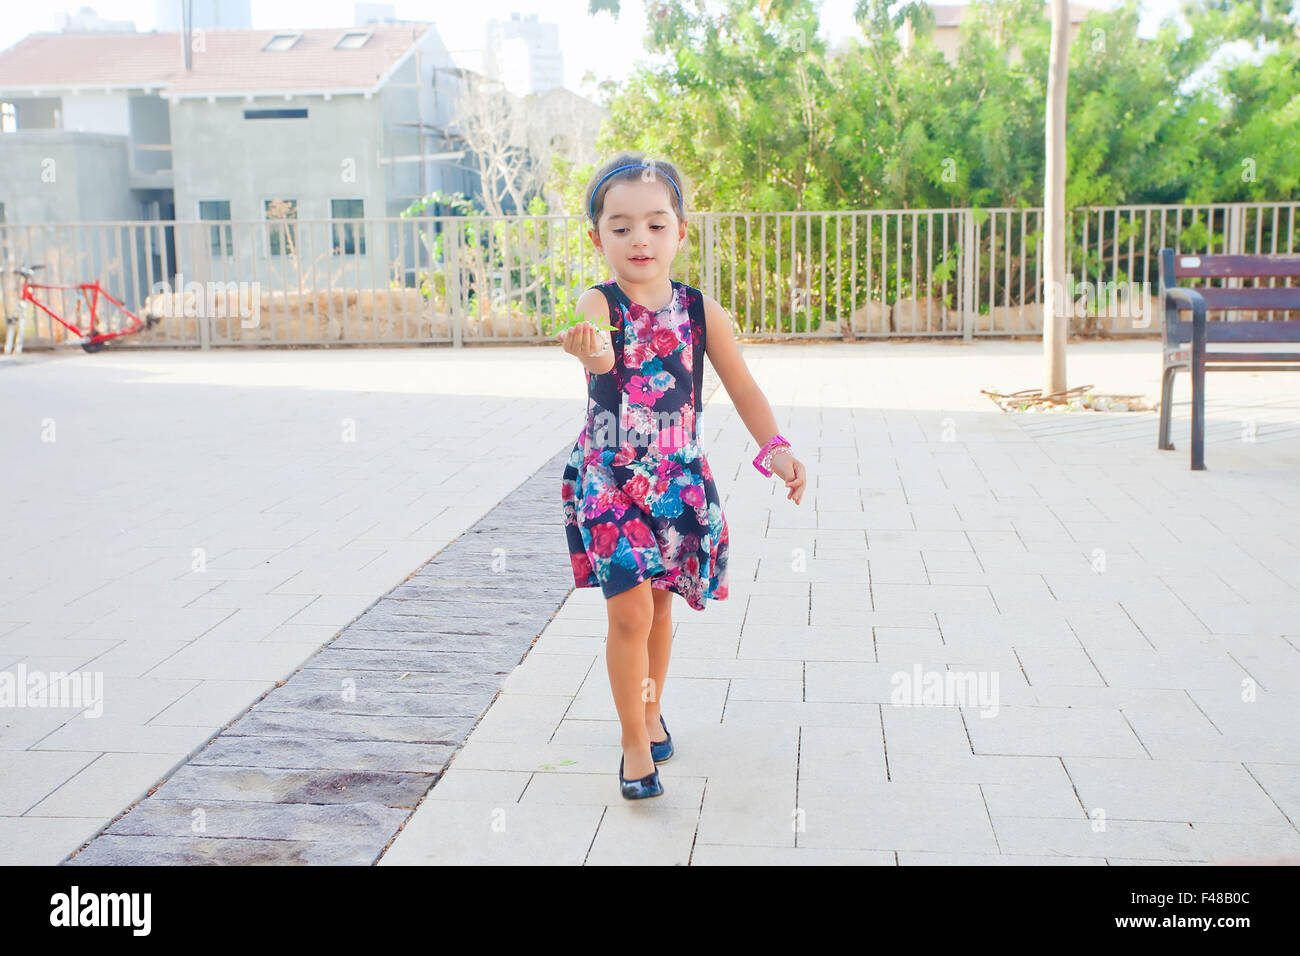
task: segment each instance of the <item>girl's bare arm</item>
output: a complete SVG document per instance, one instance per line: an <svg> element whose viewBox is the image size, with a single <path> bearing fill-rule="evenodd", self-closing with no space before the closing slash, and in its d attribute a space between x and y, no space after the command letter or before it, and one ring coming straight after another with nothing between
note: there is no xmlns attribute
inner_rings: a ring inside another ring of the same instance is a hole
<svg viewBox="0 0 1300 956"><path fill-rule="evenodd" d="M778 426L770 404L754 379L742 357L734 337L731 315L710 296L704 295L706 325L706 352L739 416L760 448L778 433ZM785 480L791 498L798 504L801 499L806 481L806 469L799 460L789 453L781 453L773 457L771 469Z"/></svg>
<svg viewBox="0 0 1300 956"><path fill-rule="evenodd" d="M566 352L575 356L589 373L597 375L609 372L614 366L614 351L609 339L610 333L599 331L587 322L582 322L556 335ZM581 295L576 304L577 309L591 322L609 325L608 304L603 294L595 289L588 289ZM589 353L598 351L603 345L608 346L603 354L591 358Z"/></svg>

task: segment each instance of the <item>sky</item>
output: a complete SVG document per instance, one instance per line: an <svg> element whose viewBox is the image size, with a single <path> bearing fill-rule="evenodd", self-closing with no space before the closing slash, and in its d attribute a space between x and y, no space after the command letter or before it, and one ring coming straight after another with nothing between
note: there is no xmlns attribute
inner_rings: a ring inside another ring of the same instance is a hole
<svg viewBox="0 0 1300 956"><path fill-rule="evenodd" d="M393 5L398 18L431 20L461 67L477 68L487 19L510 19L511 12L536 13L539 21L558 23L566 87L582 93L581 78L590 70L599 79L624 79L632 70L641 50L644 22L641 0L622 0L623 13L617 20L604 11L593 17L587 13L588 0L478 0L468 5L461 0L395 0ZM106 19L132 20L139 31L154 30L154 0L86 0L73 4L20 3L10 0L0 21L0 49L7 48L31 32L57 30L63 23L61 10L75 10L86 4ZM252 26L260 29L350 26L354 23L352 0L251 0ZM830 42L860 32L852 17L855 0L821 0L821 34ZM1152 36L1159 21L1177 10L1181 0L1140 0L1145 13L1139 27L1139 35ZM1084 0L1088 5L1104 8L1119 6L1117 0Z"/></svg>

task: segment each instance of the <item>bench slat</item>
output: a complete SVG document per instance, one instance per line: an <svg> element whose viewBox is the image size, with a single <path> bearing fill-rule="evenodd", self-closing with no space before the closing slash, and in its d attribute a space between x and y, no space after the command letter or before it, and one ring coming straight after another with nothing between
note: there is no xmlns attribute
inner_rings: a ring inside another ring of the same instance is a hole
<svg viewBox="0 0 1300 956"><path fill-rule="evenodd" d="M1207 352L1205 356L1207 362L1223 362L1227 361L1250 362L1295 362L1300 361L1300 353L1272 352Z"/></svg>
<svg viewBox="0 0 1300 956"><path fill-rule="evenodd" d="M1300 310L1300 287L1250 288L1191 287L1204 298L1208 309L1237 308L1248 308L1254 310Z"/></svg>
<svg viewBox="0 0 1300 956"><path fill-rule="evenodd" d="M1207 363L1206 370L1211 371L1282 371L1297 372L1296 365L1256 365L1252 364L1242 365L1232 365L1212 363Z"/></svg>
<svg viewBox="0 0 1300 956"><path fill-rule="evenodd" d="M1206 321L1207 342L1300 342L1300 321L1246 322L1216 321ZM1190 341L1192 337L1193 322L1189 320L1165 322L1169 339L1173 341Z"/></svg>
<svg viewBox="0 0 1300 956"><path fill-rule="evenodd" d="M1251 255L1209 254L1204 255L1188 254L1174 254L1174 278L1205 277L1269 277L1300 276L1300 255L1265 254Z"/></svg>

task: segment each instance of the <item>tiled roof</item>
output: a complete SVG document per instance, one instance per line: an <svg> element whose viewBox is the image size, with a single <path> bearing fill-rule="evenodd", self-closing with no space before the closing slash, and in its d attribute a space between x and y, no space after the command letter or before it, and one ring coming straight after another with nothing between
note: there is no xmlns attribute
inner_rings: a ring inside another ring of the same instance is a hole
<svg viewBox="0 0 1300 956"><path fill-rule="evenodd" d="M203 49L193 52L190 71L184 69L182 40L179 32L121 33L33 33L0 53L0 89L15 91L35 89L159 88L166 94L227 94L247 91L372 90L432 24L425 22L300 30L207 30L197 33ZM345 32L372 31L373 35L358 49L333 49ZM300 32L300 37L288 50L268 51L261 48L276 34Z"/></svg>

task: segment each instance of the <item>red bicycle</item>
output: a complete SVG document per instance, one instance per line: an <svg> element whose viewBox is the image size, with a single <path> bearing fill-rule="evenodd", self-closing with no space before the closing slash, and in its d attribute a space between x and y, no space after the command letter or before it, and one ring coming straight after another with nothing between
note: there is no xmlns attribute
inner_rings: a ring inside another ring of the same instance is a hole
<svg viewBox="0 0 1300 956"><path fill-rule="evenodd" d="M68 344L80 344L85 351L91 353L100 351L108 340L138 332L160 321L156 316L149 316L145 322L102 287L98 280L90 283L68 284L43 284L33 282L36 270L43 269L43 265L22 266L14 271L23 278L18 303L29 302L76 335ZM37 297L37 290L71 291L77 293L73 322L69 321ZM6 352L13 351L13 339L17 334L17 351L21 352L23 323L16 313L5 318L10 327L6 339ZM107 318L113 307L128 320L115 329L110 327ZM101 296L110 306L101 306ZM83 328L83 319L89 323Z"/></svg>

